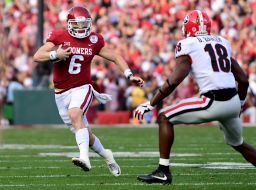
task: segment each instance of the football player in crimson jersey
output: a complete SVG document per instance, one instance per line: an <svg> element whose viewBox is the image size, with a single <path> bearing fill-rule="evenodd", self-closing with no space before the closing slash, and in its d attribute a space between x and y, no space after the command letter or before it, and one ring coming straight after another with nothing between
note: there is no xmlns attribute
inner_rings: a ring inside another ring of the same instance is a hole
<svg viewBox="0 0 256 190"><path fill-rule="evenodd" d="M135 83L140 86L143 86L143 80L139 77L133 76L132 72L123 58L111 50L104 46L104 39L100 34L91 31L92 25L92 19L87 9L81 6L75 6L69 10L67 17L67 29L57 30L53 30L49 35L45 44L37 50L34 56L34 61L39 62L43 62L51 60L56 62L53 65L53 80L55 91L55 98L59 113L65 124L69 126L75 134L76 141L80 151L80 158L72 158L72 162L86 171L90 171L91 167L88 152L89 147L105 159L111 173L115 176L119 176L121 172L120 168L114 159L112 152L109 150L104 148L100 141L91 131L88 126L88 123L85 115L94 97L103 104L111 100L110 94L99 94L91 81L91 61L95 55L97 55L117 64L128 80ZM52 49L57 46L56 50Z"/></svg>
<svg viewBox="0 0 256 190"><path fill-rule="evenodd" d="M142 120L145 113L154 109L156 105L160 103L163 99L171 94L174 90L184 79L190 72L198 85L201 96L182 100L182 101L176 104L165 107L161 110L158 116L160 157L158 168L150 174L138 176L138 180L148 183L159 183L170 184L172 181L172 176L169 167L169 160L170 152L174 139L174 129L173 125L178 124L194 124L214 121L218 121L224 134L224 138L226 143L242 154L247 161L256 166L256 149L243 141L242 130L242 123L239 117L241 109L244 103L246 97L248 86L248 80L245 74L237 62L232 56L232 50L228 41L220 36L214 36L210 34L211 22L206 13L198 10L195 10L188 13L184 20L183 27L183 33L186 38L178 42L175 53L176 61L176 65L173 72L163 85L150 101L138 106L135 111L135 116Z"/></svg>

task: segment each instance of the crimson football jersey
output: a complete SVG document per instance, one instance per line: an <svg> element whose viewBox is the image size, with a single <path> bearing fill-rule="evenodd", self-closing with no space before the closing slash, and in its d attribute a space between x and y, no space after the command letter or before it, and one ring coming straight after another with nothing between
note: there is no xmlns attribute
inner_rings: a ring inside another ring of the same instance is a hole
<svg viewBox="0 0 256 190"><path fill-rule="evenodd" d="M100 34L93 32L88 36L84 38L80 39L72 37L68 32L69 31L62 29L64 30L55 30L50 33L46 41L51 42L57 46L61 44L63 48L71 47L71 54L69 58L64 61L64 60L54 63L53 68L53 79L54 87L60 89L68 89L90 83L91 79L91 61L95 55L99 53L101 49L104 45L104 39Z"/></svg>

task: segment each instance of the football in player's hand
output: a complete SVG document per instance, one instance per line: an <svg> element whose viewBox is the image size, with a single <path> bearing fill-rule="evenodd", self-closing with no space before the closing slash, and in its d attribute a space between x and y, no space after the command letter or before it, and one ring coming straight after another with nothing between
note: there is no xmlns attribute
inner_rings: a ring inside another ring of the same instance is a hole
<svg viewBox="0 0 256 190"><path fill-rule="evenodd" d="M51 51L54 51L52 50L56 51L58 58L58 59L52 61L55 63L61 61L59 60L64 60L64 61L69 58L72 53L71 52L71 48L69 47L63 48L62 45L62 44L58 46L54 46ZM55 57L55 55L52 56Z"/></svg>

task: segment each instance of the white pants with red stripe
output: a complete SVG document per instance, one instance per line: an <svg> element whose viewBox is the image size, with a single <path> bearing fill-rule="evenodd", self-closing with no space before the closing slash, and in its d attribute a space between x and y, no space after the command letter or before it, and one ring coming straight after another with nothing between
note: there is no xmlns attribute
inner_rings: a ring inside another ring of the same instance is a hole
<svg viewBox="0 0 256 190"><path fill-rule="evenodd" d="M55 94L55 99L59 114L66 125L70 127L71 131L74 131L73 127L72 129L71 121L68 114L68 110L72 108L79 108L83 110L84 116L84 122L87 126L89 124L85 115L92 101L94 96L92 90L92 86L88 85L82 85L84 86L77 87L66 91L60 94Z"/></svg>
<svg viewBox="0 0 256 190"><path fill-rule="evenodd" d="M223 130L226 143L233 146L237 146L243 144L242 129L242 122L239 117L241 106L239 97L236 95L231 99L227 101L216 101L207 97L203 96L199 98L191 98L185 99L174 105L165 107L159 111L163 113L169 120L172 124L195 124L208 122L213 121L219 121L221 130Z"/></svg>

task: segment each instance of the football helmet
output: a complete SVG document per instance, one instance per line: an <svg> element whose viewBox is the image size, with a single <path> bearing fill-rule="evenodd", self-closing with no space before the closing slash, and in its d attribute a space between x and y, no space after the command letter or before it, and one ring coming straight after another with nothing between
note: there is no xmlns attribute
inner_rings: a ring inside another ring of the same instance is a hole
<svg viewBox="0 0 256 190"><path fill-rule="evenodd" d="M193 37L202 35L206 35L210 34L211 26L211 21L206 12L197 10L192 10L194 11L190 11L185 17L183 23L182 31L184 36L187 37Z"/></svg>
<svg viewBox="0 0 256 190"><path fill-rule="evenodd" d="M79 6L74 6L76 7L72 7L68 12L67 17L67 28L70 35L76 38L80 38L79 39L87 37L91 32L92 24L92 20L91 16L89 12L85 7Z"/></svg>

